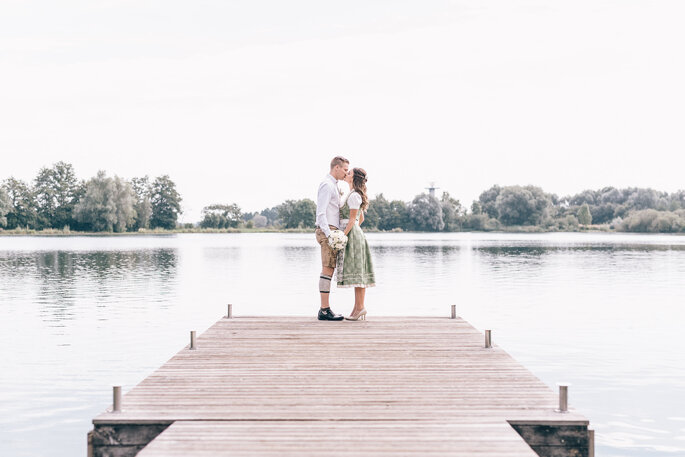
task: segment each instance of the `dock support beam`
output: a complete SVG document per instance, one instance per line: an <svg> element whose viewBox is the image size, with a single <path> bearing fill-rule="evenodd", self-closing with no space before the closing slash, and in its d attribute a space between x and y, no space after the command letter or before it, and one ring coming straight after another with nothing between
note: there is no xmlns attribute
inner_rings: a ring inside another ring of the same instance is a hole
<svg viewBox="0 0 685 457"><path fill-rule="evenodd" d="M456 305L451 305L451 319L456 319Z"/></svg>
<svg viewBox="0 0 685 457"><path fill-rule="evenodd" d="M134 457L148 444L170 425L170 422L164 423L138 424L95 424L93 429L89 434L88 443L88 457Z"/></svg>
<svg viewBox="0 0 685 457"><path fill-rule="evenodd" d="M541 457L593 457L594 449L593 436L587 425L562 425L553 421L546 423L536 423L532 424L518 421L508 421L512 426L535 452Z"/></svg>
<svg viewBox="0 0 685 457"><path fill-rule="evenodd" d="M485 348L491 348L492 346L491 330L485 330Z"/></svg>
<svg viewBox="0 0 685 457"><path fill-rule="evenodd" d="M227 307L227 313L226 318L228 319L232 319L233 317L232 308L232 304L228 304Z"/></svg>
<svg viewBox="0 0 685 457"><path fill-rule="evenodd" d="M190 344L189 349L191 350L195 350L196 348L196 331L191 331L190 334Z"/></svg>

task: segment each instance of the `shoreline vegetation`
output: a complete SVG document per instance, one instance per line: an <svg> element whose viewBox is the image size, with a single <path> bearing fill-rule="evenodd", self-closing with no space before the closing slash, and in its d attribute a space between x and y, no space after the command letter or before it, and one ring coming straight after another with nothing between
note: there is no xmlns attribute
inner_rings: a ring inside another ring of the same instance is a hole
<svg viewBox="0 0 685 457"><path fill-rule="evenodd" d="M165 229L143 230L135 232L99 232L77 231L57 229L31 230L18 229L6 230L0 229L0 237L22 237L26 236L45 237L125 237L148 236L172 236L180 234L241 234L274 233L313 233L313 229L296 229L254 228L205 229L197 227L189 229L179 228L169 230ZM683 232L628 232L611 229L606 226L591 226L582 230L570 231L551 231L536 227L508 228L490 231L480 230L465 230L458 232L438 232L394 230L386 231L375 229L366 230L365 233L496 233L529 234L574 233L636 234L644 234L685 236Z"/></svg>
<svg viewBox="0 0 685 457"><path fill-rule="evenodd" d="M313 233L314 229L308 228L281 229L277 228L250 228L242 227L217 229L219 228L202 228L198 227L180 228L172 229L159 229L141 230L134 232L103 232L77 231L68 229L45 229L41 230L23 229L0 230L0 236L126 236L166 236L180 234L228 234L261 233ZM559 233L557 232L544 231L536 227L510 228L502 230L488 231L492 233ZM368 229L365 233L464 233L487 232L483 231L439 232L392 230L387 231L375 229ZM582 232L595 233L620 233L603 227L590 228Z"/></svg>
<svg viewBox="0 0 685 457"><path fill-rule="evenodd" d="M58 162L49 167L41 168L32 184L10 177L0 181L0 235L71 236L133 235L170 235L180 233L304 233L314 230L316 205L312 199L289 200L258 212L244 212L237 203L214 203L203 208L201 222L179 224L182 199L170 177L165 175L152 179L147 176L127 180L117 176L109 177L103 170L88 180L78 180L71 164ZM623 188L607 187L562 197L546 192L541 187L516 185L506 186L495 185L485 191L467 208L445 191L438 197L433 192L417 194L411 201L389 200L381 193L370 199L364 225L366 232L493 232L516 233L582 232L620 232L685 234L685 190L669 193L647 188Z"/></svg>
<svg viewBox="0 0 685 457"><path fill-rule="evenodd" d="M314 228L278 228L274 227L250 228L244 226L232 228L204 228L203 227L179 227L172 229L140 229L139 231L113 232L102 231L100 232L72 230L68 228L62 229L54 229L50 228L39 230L18 228L7 230L0 228L0 236L37 236L74 237L81 236L104 237L111 236L115 237L124 236L170 236L180 234L243 234L266 233L312 233ZM622 233L643 234L647 233L658 234L668 234L676 236L684 236L685 232L634 232L620 231L605 224L600 225L590 225L586 227L581 227L577 230L549 230L536 226L515 226L505 227L495 230L466 230L447 232L423 231L395 229L391 230L380 230L376 228L366 229L365 233L511 233L515 234L536 233L542 234L553 233Z"/></svg>

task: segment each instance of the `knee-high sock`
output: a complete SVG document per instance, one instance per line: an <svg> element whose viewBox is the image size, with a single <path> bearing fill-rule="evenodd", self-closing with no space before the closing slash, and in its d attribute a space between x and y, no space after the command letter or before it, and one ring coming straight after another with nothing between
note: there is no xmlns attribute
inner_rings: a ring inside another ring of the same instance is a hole
<svg viewBox="0 0 685 457"><path fill-rule="evenodd" d="M319 286L320 293L330 293L331 285L331 277L324 275L320 275Z"/></svg>

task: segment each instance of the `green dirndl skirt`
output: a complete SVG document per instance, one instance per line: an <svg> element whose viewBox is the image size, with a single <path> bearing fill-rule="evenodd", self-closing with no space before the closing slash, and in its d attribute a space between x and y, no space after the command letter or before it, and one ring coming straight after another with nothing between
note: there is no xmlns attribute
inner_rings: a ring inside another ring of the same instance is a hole
<svg viewBox="0 0 685 457"><path fill-rule="evenodd" d="M371 287L375 286L375 277L372 263L370 250L366 238L359 225L355 223L348 235L348 240L344 249L338 254L336 272L337 286L342 288L357 287Z"/></svg>

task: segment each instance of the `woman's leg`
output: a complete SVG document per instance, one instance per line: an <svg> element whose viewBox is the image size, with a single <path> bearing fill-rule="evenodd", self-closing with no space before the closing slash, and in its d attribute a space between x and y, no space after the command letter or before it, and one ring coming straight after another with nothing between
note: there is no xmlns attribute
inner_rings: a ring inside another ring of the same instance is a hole
<svg viewBox="0 0 685 457"><path fill-rule="evenodd" d="M359 316L359 313L364 309L364 305L365 287L355 287L355 304L350 317L356 320L359 318L366 318L363 316Z"/></svg>
<svg viewBox="0 0 685 457"><path fill-rule="evenodd" d="M361 311L364 307L365 291L366 289L362 287L355 287L355 304L354 313Z"/></svg>

